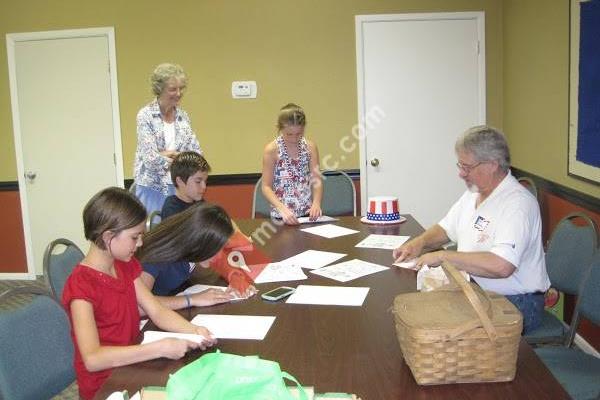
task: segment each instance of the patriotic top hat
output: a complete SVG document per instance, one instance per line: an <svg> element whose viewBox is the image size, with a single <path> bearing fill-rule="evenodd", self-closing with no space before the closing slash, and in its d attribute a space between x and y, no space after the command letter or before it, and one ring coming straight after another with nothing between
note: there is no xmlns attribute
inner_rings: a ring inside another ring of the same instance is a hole
<svg viewBox="0 0 600 400"><path fill-rule="evenodd" d="M405 217L400 216L399 211L398 201L397 197L381 196L369 198L367 213L366 217L361 218L361 222L372 224L396 224L406 221Z"/></svg>

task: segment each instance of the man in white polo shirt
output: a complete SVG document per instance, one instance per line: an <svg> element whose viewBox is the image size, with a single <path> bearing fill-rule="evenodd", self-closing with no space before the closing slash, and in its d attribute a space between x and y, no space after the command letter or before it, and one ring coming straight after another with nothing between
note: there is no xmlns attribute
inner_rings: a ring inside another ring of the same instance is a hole
<svg viewBox="0 0 600 400"><path fill-rule="evenodd" d="M551 285L546 270L541 235L541 221L539 207L534 196L510 174L510 156L506 139L500 131L487 126L477 126L466 131L456 142L455 149L458 160L459 175L469 188L454 205L440 223L429 228L423 233L393 251L393 256L398 261L405 261L418 257L415 261L417 267L424 265L437 266L446 261L469 273L482 288L505 295L523 313L525 334L540 325L544 304L544 293ZM425 252L436 249L451 240L457 243L457 251L441 250Z"/></svg>

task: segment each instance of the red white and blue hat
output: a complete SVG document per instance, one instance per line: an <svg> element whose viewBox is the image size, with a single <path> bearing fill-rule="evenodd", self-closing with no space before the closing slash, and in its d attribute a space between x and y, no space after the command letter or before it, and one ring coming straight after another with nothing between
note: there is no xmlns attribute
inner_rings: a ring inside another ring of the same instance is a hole
<svg viewBox="0 0 600 400"><path fill-rule="evenodd" d="M399 211L398 199L396 197L384 196L370 197L368 201L367 216L361 218L361 222L372 224L396 224L406 221L405 217L400 216Z"/></svg>

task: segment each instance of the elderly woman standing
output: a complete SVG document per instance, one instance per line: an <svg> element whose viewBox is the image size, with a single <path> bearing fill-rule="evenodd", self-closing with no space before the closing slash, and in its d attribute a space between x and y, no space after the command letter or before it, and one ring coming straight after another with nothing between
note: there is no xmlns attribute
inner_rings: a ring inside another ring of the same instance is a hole
<svg viewBox="0 0 600 400"><path fill-rule="evenodd" d="M157 66L151 76L151 86L156 99L141 109L137 116L137 145L134 168L134 176L136 187L136 195L142 202L149 213L155 210L161 210L164 201L167 196L175 193L169 174L169 167L174 158L182 151L195 151L202 154L198 141L191 127L191 123L187 113L178 106L187 86L187 77L181 66L169 63L165 63Z"/></svg>

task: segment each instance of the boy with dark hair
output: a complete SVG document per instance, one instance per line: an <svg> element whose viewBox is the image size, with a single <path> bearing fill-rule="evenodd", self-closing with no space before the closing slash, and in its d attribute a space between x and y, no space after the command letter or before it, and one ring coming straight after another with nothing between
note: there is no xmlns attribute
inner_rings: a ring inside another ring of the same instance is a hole
<svg viewBox="0 0 600 400"><path fill-rule="evenodd" d="M198 294L183 296L172 296L173 292L179 288L191 275L198 263L208 268L210 262L214 270L222 276L229 282L230 286L239 296L248 297L256 292L251 280L238 271L231 269L221 250L218 254L202 263L189 262L180 260L171 262L143 262L142 266L144 270L141 275L142 280L167 308L176 309L193 306L205 306L229 301L233 298L231 290L224 292L218 289L211 289ZM161 220L165 220L186 210L195 204L202 207L199 203L204 202L207 180L211 167L203 156L193 151L177 154L170 167L171 178L175 187L175 195L170 196L165 200L161 213ZM250 239L240 231L235 222L231 221L235 232L224 247L230 249L251 250L253 246ZM213 264L218 260L218 265Z"/></svg>
<svg viewBox="0 0 600 400"><path fill-rule="evenodd" d="M173 215L183 211L195 203L203 201L203 197L206 190L208 174L211 170L211 167L203 156L196 152L190 151L180 153L174 160L170 167L171 178L176 190L175 195L168 196L165 201L161 213L161 219L165 219Z"/></svg>

